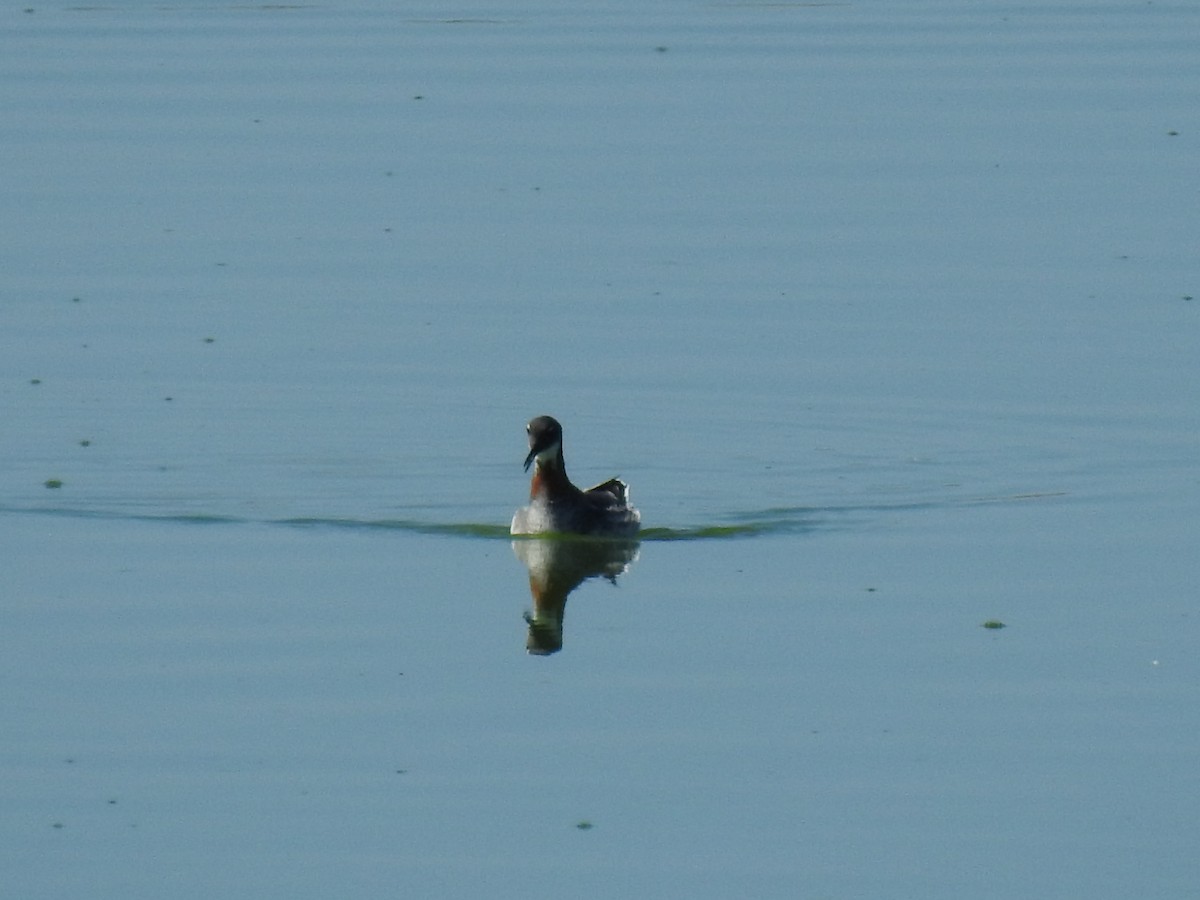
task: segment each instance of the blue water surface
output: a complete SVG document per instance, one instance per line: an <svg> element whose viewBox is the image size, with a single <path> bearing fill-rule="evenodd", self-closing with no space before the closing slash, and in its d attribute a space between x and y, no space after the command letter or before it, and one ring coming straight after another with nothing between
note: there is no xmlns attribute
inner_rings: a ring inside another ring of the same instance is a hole
<svg viewBox="0 0 1200 900"><path fill-rule="evenodd" d="M0 645L0 866L10 891L31 897L595 896L600 897L1186 897L1200 879L1194 848L1200 698L1196 616L1200 327L1195 246L1196 11L1186 5L953 3L550 5L531 0L511 6L120 4L36 6L6 14L0 68L0 412L0 541L7 559ZM526 493L524 421L540 413L562 420L569 473L581 484L625 477L648 530L626 572L582 580L561 608L561 648L545 657L526 652L538 587L504 534Z"/></svg>

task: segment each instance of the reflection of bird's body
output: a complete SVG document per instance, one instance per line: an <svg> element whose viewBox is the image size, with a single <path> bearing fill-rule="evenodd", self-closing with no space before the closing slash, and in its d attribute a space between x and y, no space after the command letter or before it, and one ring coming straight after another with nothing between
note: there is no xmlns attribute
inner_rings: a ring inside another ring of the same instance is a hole
<svg viewBox="0 0 1200 900"><path fill-rule="evenodd" d="M535 465L530 490L530 505L516 511L511 526L511 534L534 534L551 532L612 537L629 537L637 534L640 521L640 513L628 503L628 485L615 478L586 490L581 490L571 483L566 473L562 449L562 427L556 420L548 416L540 416L530 421L527 427L530 449L525 461L526 470Z"/></svg>
<svg viewBox="0 0 1200 900"><path fill-rule="evenodd" d="M525 617L528 627L526 650L535 655L547 655L561 650L563 643L563 623L567 599L571 592L586 580L601 576L615 585L617 579L638 556L637 537L623 539L584 540L536 539L524 538L512 541L513 552L527 566L533 609Z"/></svg>

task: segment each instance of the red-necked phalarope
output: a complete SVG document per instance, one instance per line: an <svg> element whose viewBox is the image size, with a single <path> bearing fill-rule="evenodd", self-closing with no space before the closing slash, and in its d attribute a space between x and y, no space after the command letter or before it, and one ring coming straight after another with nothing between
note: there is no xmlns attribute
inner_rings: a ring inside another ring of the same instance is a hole
<svg viewBox="0 0 1200 900"><path fill-rule="evenodd" d="M551 532L614 537L630 537L638 534L640 513L629 504L627 484L615 478L586 490L581 490L571 483L566 474L562 448L562 429L560 423L550 416L539 416L528 423L527 428L530 450L524 464L526 471L534 464L529 506L518 509L511 523L511 533L524 535Z"/></svg>

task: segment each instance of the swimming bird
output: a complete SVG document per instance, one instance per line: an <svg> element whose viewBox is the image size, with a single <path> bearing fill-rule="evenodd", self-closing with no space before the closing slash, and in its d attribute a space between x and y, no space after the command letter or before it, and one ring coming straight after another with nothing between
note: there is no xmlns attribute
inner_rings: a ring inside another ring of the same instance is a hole
<svg viewBox="0 0 1200 900"><path fill-rule="evenodd" d="M539 416L528 422L527 431L530 449L524 464L526 472L533 465L529 506L517 510L511 524L511 534L536 534L548 532L626 538L637 535L641 514L629 504L629 489L625 483L614 478L586 490L581 490L571 483L566 473L562 447L562 427L557 420L549 416Z"/></svg>

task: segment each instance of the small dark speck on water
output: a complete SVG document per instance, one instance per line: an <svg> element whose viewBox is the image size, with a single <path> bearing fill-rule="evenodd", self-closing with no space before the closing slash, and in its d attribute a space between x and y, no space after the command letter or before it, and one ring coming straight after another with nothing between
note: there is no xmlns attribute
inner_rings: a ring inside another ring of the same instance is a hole
<svg viewBox="0 0 1200 900"><path fill-rule="evenodd" d="M989 629L1001 629L1007 626L1004 623L998 620L988 620L982 623L982 627Z"/></svg>
<svg viewBox="0 0 1200 900"><path fill-rule="evenodd" d="M40 385L42 382L40 378L33 378L29 380L31 385Z"/></svg>
<svg viewBox="0 0 1200 900"><path fill-rule="evenodd" d="M1179 134L1180 133L1176 130L1170 130L1167 132L1168 136L1178 136Z"/></svg>
<svg viewBox="0 0 1200 900"><path fill-rule="evenodd" d="M575 827L579 830L584 831L592 829L594 827L593 823L587 820L584 820L577 822Z"/></svg>
<svg viewBox="0 0 1200 900"><path fill-rule="evenodd" d="M204 343L209 344L211 344L215 342L215 338L210 336L211 337L205 337L204 339Z"/></svg>
<svg viewBox="0 0 1200 900"><path fill-rule="evenodd" d="M55 829L62 829L64 826L62 822L56 822L51 826Z"/></svg>
<svg viewBox="0 0 1200 900"><path fill-rule="evenodd" d="M45 481L44 486L49 489L57 489L63 487L63 481L59 479L53 478Z"/></svg>
<svg viewBox="0 0 1200 900"><path fill-rule="evenodd" d="M91 445L91 441L88 439L83 439L78 442L81 447L88 447Z"/></svg>

